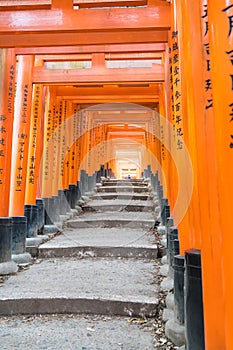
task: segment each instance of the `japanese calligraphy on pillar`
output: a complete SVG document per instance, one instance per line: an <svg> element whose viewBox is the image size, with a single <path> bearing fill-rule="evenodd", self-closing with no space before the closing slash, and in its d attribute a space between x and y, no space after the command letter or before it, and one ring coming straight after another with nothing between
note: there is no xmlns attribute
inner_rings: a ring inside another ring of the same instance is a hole
<svg viewBox="0 0 233 350"><path fill-rule="evenodd" d="M34 94L33 92L34 101L32 109L31 128L30 143L30 147L33 147L32 148L29 152L28 166L29 172L28 180L29 184L30 184L34 185L36 180L35 177L35 173L36 151L36 147L40 147L37 143L37 137L38 132L40 129L39 120L40 102L42 91L42 86L40 85L35 85L34 88Z"/></svg>
<svg viewBox="0 0 233 350"><path fill-rule="evenodd" d="M96 133L96 137L97 153L97 161L98 167L101 163L100 147L101 138L100 133L100 125L101 125L98 121L95 129Z"/></svg>
<svg viewBox="0 0 233 350"><path fill-rule="evenodd" d="M183 127L182 112L181 89L180 66L180 58L179 54L178 35L178 31L172 31L172 44L171 48L172 54L171 52L172 58L172 76L173 90L172 104L172 113L173 125L173 129L175 128L176 149L179 150L183 149Z"/></svg>
<svg viewBox="0 0 233 350"><path fill-rule="evenodd" d="M91 123L91 119L89 114L88 116L88 158L87 156L88 160L88 172L90 175L91 165L91 156L92 140L91 135L92 137Z"/></svg>
<svg viewBox="0 0 233 350"><path fill-rule="evenodd" d="M227 96L231 96L231 99L228 99L226 108L227 108L228 119L230 126L230 133L229 146L233 151L233 96L233 51L232 47L233 35L233 4L230 5L222 9L222 13L225 14L225 18L227 30L227 33L223 33L223 34L226 38L227 39L223 42L227 42L226 43L225 51L226 63L229 68L229 75L228 84L226 87L227 90L232 92L229 94L227 94Z"/></svg>
<svg viewBox="0 0 233 350"><path fill-rule="evenodd" d="M22 164L23 162L25 150L25 143L29 136L26 132L20 132L18 135L18 145L19 145L17 157L17 163L18 165L16 177L16 186L15 190L16 192L20 192L22 190L23 170ZM28 101L29 86L28 84L24 84L23 89L23 101L21 107L21 123L24 124L29 123L29 113L28 109L29 99Z"/></svg>
<svg viewBox="0 0 233 350"><path fill-rule="evenodd" d="M76 138L76 149L77 155L76 153L77 170L77 179L79 178L79 174L81 159L81 126L81 111L78 111L77 119Z"/></svg>
<svg viewBox="0 0 233 350"><path fill-rule="evenodd" d="M64 127L65 129L65 125L64 121L66 120L67 116L67 101L63 101L62 108L62 123L61 140L61 163L60 176L63 178L65 174L64 171L64 165L67 148L66 141L65 132Z"/></svg>
<svg viewBox="0 0 233 350"><path fill-rule="evenodd" d="M201 17L202 29L203 54L204 62L204 75L205 103L205 111L212 110L213 104L212 88L211 69L210 51L209 34L208 10L208 5L206 0L206 5L203 1L202 6L202 13Z"/></svg>
<svg viewBox="0 0 233 350"><path fill-rule="evenodd" d="M57 164L59 157L59 151L58 136L59 116L59 105L58 105L54 103L53 104L51 107L52 111L51 130L51 136L53 152L52 159L53 163L52 168L52 176L53 184L55 179L56 181L57 176Z"/></svg>
<svg viewBox="0 0 233 350"><path fill-rule="evenodd" d="M4 159L6 156L7 144L6 139L7 135L7 127L10 121L9 119L14 117L13 116L14 106L15 74L15 69L14 65L10 65L8 73L7 71L7 97L8 95L7 102L7 109L4 114L4 110L0 116L0 186L4 185Z"/></svg>
<svg viewBox="0 0 233 350"><path fill-rule="evenodd" d="M72 183L74 183L75 179L74 180L75 175L74 170L75 172L75 156L77 147L76 140L77 129L78 121L78 110L77 105L74 105L73 112L73 127L72 144L71 162L71 168L73 176L73 180Z"/></svg>
<svg viewBox="0 0 233 350"><path fill-rule="evenodd" d="M171 47L169 47L169 52L168 50L169 56L169 73L170 91L170 98L171 114L172 132L172 141L174 145L176 142L176 134L175 117L175 113L174 98L173 93L174 89L173 82L174 81L173 74L173 55L172 44L171 42ZM164 161L165 157L164 146L163 144L162 151L162 158Z"/></svg>
<svg viewBox="0 0 233 350"><path fill-rule="evenodd" d="M44 161L44 180L47 181L49 180L49 142L51 134L51 116L52 112L50 108L48 108L47 113L46 123L45 128L45 144Z"/></svg>

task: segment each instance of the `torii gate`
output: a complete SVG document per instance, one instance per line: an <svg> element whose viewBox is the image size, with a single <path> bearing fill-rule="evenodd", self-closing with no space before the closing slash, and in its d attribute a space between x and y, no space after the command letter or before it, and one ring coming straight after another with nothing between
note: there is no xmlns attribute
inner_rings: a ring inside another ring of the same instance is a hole
<svg viewBox="0 0 233 350"><path fill-rule="evenodd" d="M201 252L202 262L205 338L206 349L233 349L233 342L231 328L233 312L232 303L233 283L231 269L231 199L233 195L232 138L232 51L233 25L232 16L233 4L228 0L198 0L194 2L175 0L170 4L165 1L153 0L144 7L98 9L98 18L92 1L74 1L74 6L80 6L79 10L75 9L72 1L50 0L18 2L17 8L8 6L7 2L1 1L0 14L1 77L0 96L1 119L0 124L0 188L2 224L8 229L11 162L11 147L14 94L15 68L15 54L20 55L19 63L21 75L17 77L18 91L15 104L21 108L16 119L25 116L30 120L29 107L31 102L29 98L33 80L38 84L49 83L47 74L42 67L33 68L33 55L59 54L66 55L85 53L95 54L103 61L103 53L115 53L119 54L164 52L164 71L152 67L153 78L144 69L137 82L162 83L163 91L154 98L159 100L160 111L172 125L173 135L166 135L166 125L162 125L161 133L169 140L175 138L175 163L171 159L168 150L162 145L162 164L166 175L168 186L167 197L173 208L178 190L173 185L174 179L178 177L175 164L182 165L184 160L183 145L186 144L193 164L194 189L190 204L184 217L181 222L177 222L182 255L192 247ZM3 265L10 261L10 235L3 234L1 240ZM145 1L136 0L102 1L97 5L145 5ZM70 84L96 81L86 73L75 75L74 79L67 73ZM95 78L104 85L118 80L119 76L104 77L97 74ZM56 84L64 83L64 72L53 72ZM135 78L126 72L120 79L123 83L131 81L136 82ZM29 135L29 124L26 120L25 127L18 135ZM102 66L100 74L106 74L106 69ZM14 271L15 267L11 262L10 271ZM23 136L20 141L25 147L25 141ZM27 100L27 106L23 106L23 99ZM217 310L217 316L213 314L213 310ZM186 199L184 186L184 203ZM157 49L152 50L153 44Z"/></svg>

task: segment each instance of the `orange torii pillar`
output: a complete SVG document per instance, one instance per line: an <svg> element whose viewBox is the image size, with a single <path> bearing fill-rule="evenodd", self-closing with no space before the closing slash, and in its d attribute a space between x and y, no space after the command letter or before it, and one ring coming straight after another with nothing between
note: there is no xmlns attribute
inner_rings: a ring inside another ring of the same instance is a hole
<svg viewBox="0 0 233 350"><path fill-rule="evenodd" d="M12 136L13 128L14 99L15 85L15 70L16 68L15 53L14 49L0 49L0 77L1 75L0 84L0 199L1 203L0 208L0 275L14 273L17 271L17 265L11 260L12 248L12 220L9 216L10 181L11 163Z"/></svg>
<svg viewBox="0 0 233 350"><path fill-rule="evenodd" d="M187 90L187 84L192 84L192 80L195 76L191 77L188 73L187 65L191 63L191 59L187 59L188 52L185 51L184 45L189 45L188 34L190 29L185 21L188 14L181 14L182 6L188 2L185 1L173 0L171 4L172 10L172 23L169 44L170 82L171 86L170 103L170 107L171 113L168 133L170 140L170 150L174 163L170 163L173 169L177 168L177 180L175 186L179 185L172 194L173 208L172 214L174 218L175 226L168 229L168 249L169 265L174 273L174 278L175 322L182 325L185 321L188 349L195 349L202 350L204 345L203 318L202 297L200 253L201 243L201 229L199 203L198 176L198 169L196 149L195 130L193 124L196 117L194 114L193 97ZM186 298L184 294L184 274L182 277L178 270L184 270L185 261L184 258L184 252L186 257ZM173 321L169 321L166 327L167 332L174 327ZM193 278L192 272L195 271L197 278ZM196 251L186 251L194 247ZM190 338L190 332L194 336L192 340ZM192 263L197 266L189 267ZM195 47L195 43L192 43L192 47ZM196 337L195 342L191 341ZM174 238L178 237L178 241ZM191 323L193 327L189 327Z"/></svg>
<svg viewBox="0 0 233 350"><path fill-rule="evenodd" d="M25 194L26 188L26 181L28 162L28 154L30 130L32 96L32 75L34 64L34 56L18 56L18 67L17 84L15 102L15 107L13 133L12 162L11 178L10 201L10 209L9 213L12 217L13 223L13 229L12 233L13 245L15 245L14 258L17 262L26 262L31 259L29 254L25 253L25 249L27 229L27 221L24 215Z"/></svg>
<svg viewBox="0 0 233 350"><path fill-rule="evenodd" d="M64 121L65 123L64 114L64 101L57 97L55 104L53 108L55 108L56 122L53 124L55 127L53 139L54 142L53 147L54 151L53 164L53 188L52 192L54 197L55 205L59 206L59 210L55 207L56 214L66 214L67 208L67 203L65 195L63 188L62 180L63 172L63 162L64 164L63 155L63 150L64 128Z"/></svg>
<svg viewBox="0 0 233 350"><path fill-rule="evenodd" d="M58 165L60 159L61 137L61 123L62 115L61 117L62 109L62 103L59 98L54 96L51 106L51 114L52 118L51 125L51 140L52 142L50 146L52 154L52 165L51 163L52 171L51 177L52 183L52 190L51 194L52 194L51 198L48 200L50 209L52 211L53 221L60 221L60 212L61 208L60 201L58 186L59 186L59 171L60 169Z"/></svg>
<svg viewBox="0 0 233 350"><path fill-rule="evenodd" d="M221 232L220 221L220 215L218 207L218 173L216 163L216 152L213 116L213 110L212 67L216 64L210 65L211 52L210 48L209 35L208 7L207 0L203 0L191 3L179 1L179 6L182 11L180 15L185 19L184 26L186 29L183 38L184 53L183 66L185 71L187 96L189 96L189 109L187 109L187 113L189 120L189 128L195 138L194 142L196 152L195 183L197 183L199 194L199 200L198 202L200 221L199 221L201 237L200 247L194 245L189 247L201 249L202 285L204 316L204 322L205 344L205 349L225 349L224 318L224 302L222 280ZM200 339L200 335L195 332L192 322L192 315L190 315L190 335L191 339L196 336ZM217 311L217 317L213 317L213 309ZM200 319L195 328L200 330Z"/></svg>
<svg viewBox="0 0 233 350"><path fill-rule="evenodd" d="M76 199L76 186L77 180L75 172L76 167L75 166L76 144L76 135L77 127L76 129L77 117L77 110L73 105L72 101L65 101L67 111L65 121L65 140L66 144L65 151L65 156L63 168L64 173L63 180L63 188L65 193L68 206L68 210L75 209Z"/></svg>
<svg viewBox="0 0 233 350"><path fill-rule="evenodd" d="M41 134L42 130L43 99L43 86L37 84L33 86L32 106L29 145L28 163L27 172L26 186L25 203L25 214L28 220L27 227L27 232L28 242L32 239L31 241L35 241L34 239L37 235L39 229L40 232L43 226L43 205L42 199L38 200L36 199L38 182L38 178L42 160L41 153L41 144L43 144L43 138ZM42 227L39 227L39 221L42 221ZM42 210L39 211L39 205L42 206ZM42 218L39 217L39 213L42 217Z"/></svg>
<svg viewBox="0 0 233 350"><path fill-rule="evenodd" d="M95 170L93 165L94 161L94 156L93 151L95 146L94 131L94 126L92 114L89 111L88 118L88 154L87 158L88 162L88 192L90 192L94 189L96 181L96 177ZM109 171L109 167L108 160L109 160L108 156L108 152L106 150L106 157L105 155L106 161L107 175L108 177ZM107 140L105 140L105 147L109 147Z"/></svg>
<svg viewBox="0 0 233 350"><path fill-rule="evenodd" d="M61 200L63 204L62 213L64 214L70 211L70 197L69 184L70 164L69 160L70 154L71 132L70 127L72 124L72 104L67 100L62 100L62 116L60 128L61 128L60 156L59 167L60 171L59 178L59 195L62 196Z"/></svg>
<svg viewBox="0 0 233 350"><path fill-rule="evenodd" d="M80 151L81 155L80 170L79 168L80 174L80 186L81 194L84 195L88 190L88 184L87 165L88 145L88 111L82 111L81 114L81 126L80 130L81 134L80 133L81 146Z"/></svg>
<svg viewBox="0 0 233 350"><path fill-rule="evenodd" d="M80 193L80 176L79 172L81 155L80 148L81 150L80 135L80 127L81 123L80 121L81 115L80 106L76 104L76 107L74 108L75 126L74 134L75 144L75 152L74 171L74 178L76 185L76 191L75 195L76 203L80 198L81 194Z"/></svg>
<svg viewBox="0 0 233 350"><path fill-rule="evenodd" d="M72 142L72 146L70 152L71 152L70 157L70 170L69 179L70 199L70 203L71 209L75 209L76 204L79 198L79 192L78 171L78 164L79 160L78 149L78 119L79 105L77 104L73 104L72 106L73 110L72 129L72 136L71 134Z"/></svg>
<svg viewBox="0 0 233 350"><path fill-rule="evenodd" d="M232 183L233 175L233 165L232 161L233 153L233 3L229 0L213 0L208 2L209 41L211 72L212 80L214 125L216 153L216 162L218 174L216 184L218 191L218 209L220 212L220 227L218 240L222 242L222 248L219 247L222 261L223 283L223 292L225 304L225 343L222 344L222 349L230 350L233 349L233 338L232 334L233 324L233 304L232 300L233 290L232 259L232 209L233 187ZM214 317L218 317L218 311L217 309ZM221 331L224 327L223 322Z"/></svg>
<svg viewBox="0 0 233 350"><path fill-rule="evenodd" d="M54 210L54 200L53 196L54 190L54 182L56 182L56 177L54 173L54 169L55 159L57 155L54 152L54 145L57 143L54 139L54 129L55 125L54 120L56 117L55 104L56 106L56 87L48 86L46 89L46 101L44 123L44 138L43 157L42 180L42 197L44 201L45 211L45 225L51 225L58 219Z"/></svg>
<svg viewBox="0 0 233 350"><path fill-rule="evenodd" d="M46 88L47 87L43 86L42 95L42 111L40 124L39 129L40 127L40 139L38 153L37 155L40 160L40 163L39 170L37 178L36 195L36 203L38 207L38 233L40 234L43 232L45 220L44 203L43 199L42 198L42 173L43 159L44 139L45 130L44 129L45 109L45 104Z"/></svg>

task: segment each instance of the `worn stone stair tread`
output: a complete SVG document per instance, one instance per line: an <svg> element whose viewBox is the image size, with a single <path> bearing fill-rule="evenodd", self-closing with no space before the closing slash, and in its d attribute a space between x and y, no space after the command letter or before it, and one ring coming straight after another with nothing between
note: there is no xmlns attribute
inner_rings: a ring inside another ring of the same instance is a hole
<svg viewBox="0 0 233 350"><path fill-rule="evenodd" d="M143 213L145 212L114 212L108 211L110 212L98 213L86 213L82 215L76 217L75 219L71 219L67 221L68 223L75 220L75 221L92 220L112 220L119 219L136 220L134 221L143 220L153 220L153 213L149 212Z"/></svg>
<svg viewBox="0 0 233 350"><path fill-rule="evenodd" d="M138 200L145 201L150 200L152 199L152 195L148 193L143 193L145 194L140 193L124 192L116 192L108 193L102 192L98 192L91 196L90 195L90 199L108 200L112 199L127 200Z"/></svg>
<svg viewBox="0 0 233 350"><path fill-rule="evenodd" d="M96 191L99 192L119 192L117 193L123 192L140 193L147 193L151 191L151 190L152 189L147 186L120 186L116 185L118 186L101 186L96 188Z"/></svg>
<svg viewBox="0 0 233 350"><path fill-rule="evenodd" d="M102 182L102 186L126 186L124 185L131 186L148 186L148 182L141 180L123 180L110 180Z"/></svg>
<svg viewBox="0 0 233 350"><path fill-rule="evenodd" d="M157 311L157 288L153 282L154 266L152 262L146 261L141 261L98 259L79 260L75 259L45 259L39 264L35 264L29 269L19 273L5 281L0 291L0 314L10 314L59 313L71 312L78 313L117 314L122 315L141 314L155 315Z"/></svg>
<svg viewBox="0 0 233 350"><path fill-rule="evenodd" d="M51 240L41 245L39 249L39 257L43 257L47 258L54 257L72 256L81 257L113 257L136 258L141 258L156 259L158 254L158 249L154 239L154 235L148 232L141 230L118 228L106 228L96 229L86 229L67 231Z"/></svg>
<svg viewBox="0 0 233 350"><path fill-rule="evenodd" d="M154 204L150 201L135 200L119 199L115 198L117 199L107 200L103 201L102 199L97 199L91 200L81 208L85 211L121 211L125 210L126 211L152 211L154 208Z"/></svg>

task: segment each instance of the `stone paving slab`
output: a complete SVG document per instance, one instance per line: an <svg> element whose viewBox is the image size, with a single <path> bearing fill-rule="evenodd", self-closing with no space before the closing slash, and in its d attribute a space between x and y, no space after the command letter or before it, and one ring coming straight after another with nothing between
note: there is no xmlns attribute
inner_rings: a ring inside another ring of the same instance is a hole
<svg viewBox="0 0 233 350"><path fill-rule="evenodd" d="M90 229L72 230L66 230L61 234L55 237L51 240L41 245L40 248L51 247L62 247L85 246L91 246L116 247L125 246L144 247L149 248L154 242L154 235L149 231L142 230L138 229L116 228L88 228Z"/></svg>
<svg viewBox="0 0 233 350"><path fill-rule="evenodd" d="M145 193L147 194L137 193L127 192L105 193L98 192L91 196L90 195L90 199L97 199L108 200L112 199L127 200L140 200L144 201L151 200L153 196L151 194Z"/></svg>
<svg viewBox="0 0 233 350"><path fill-rule="evenodd" d="M149 231L131 229L131 230L123 228L93 228L89 229L81 229L69 231L65 231L60 235L40 246L39 251L39 257L47 258L68 256L73 257L107 257L142 258L156 259L158 254L157 246L155 243L154 235Z"/></svg>
<svg viewBox="0 0 233 350"><path fill-rule="evenodd" d="M135 261L118 259L114 260L104 259L86 259L82 260L70 259L46 259L32 266L27 270L21 272L5 281L0 290L0 314L29 314L70 313L81 313L113 315L143 315L154 316L157 312L157 287L153 283L154 279L155 267L152 262L144 261Z"/></svg>
<svg viewBox="0 0 233 350"><path fill-rule="evenodd" d="M99 192L128 192L143 193L147 193L151 191L151 190L152 189L147 186L128 186L122 185L124 186L120 186L116 185L118 186L103 186L97 187L96 191Z"/></svg>
<svg viewBox="0 0 233 350"><path fill-rule="evenodd" d="M66 224L68 228L81 228L102 227L116 227L135 228L149 228L153 227L155 220L151 212L105 212L103 213L86 213L74 219L68 220Z"/></svg>
<svg viewBox="0 0 233 350"><path fill-rule="evenodd" d="M102 182L102 186L136 186L148 186L148 182L142 181L138 180L140 181L133 180L135 181L124 180L120 180L116 181L110 180L112 181L106 181Z"/></svg>
<svg viewBox="0 0 233 350"><path fill-rule="evenodd" d="M115 199L111 200L107 200L103 201L102 199L96 199L88 202L86 205L82 206L83 211L133 211L131 212L138 211L151 211L154 209L154 205L152 201L132 200Z"/></svg>
<svg viewBox="0 0 233 350"><path fill-rule="evenodd" d="M74 315L70 316L56 315L48 315L50 316L30 317L13 317L7 320L4 318L0 318L0 338L1 350L59 350L123 350L149 350L153 349L153 338L152 331L146 327L143 329L136 324L130 323L128 318L115 318L95 316Z"/></svg>

